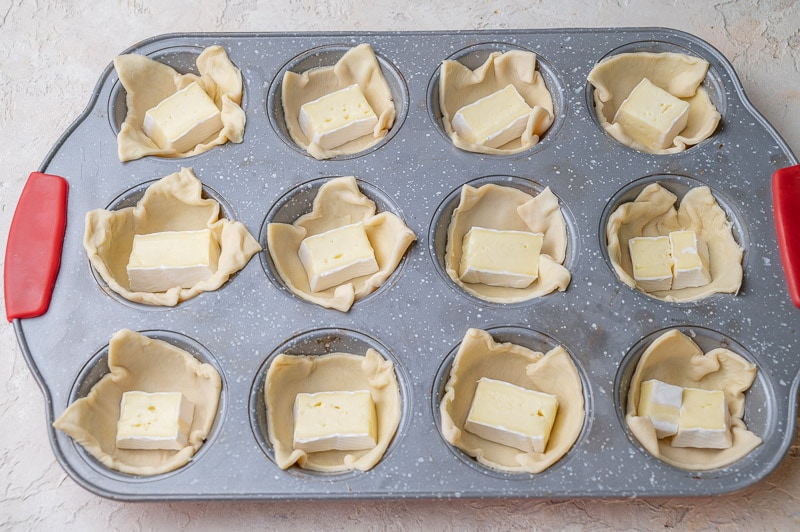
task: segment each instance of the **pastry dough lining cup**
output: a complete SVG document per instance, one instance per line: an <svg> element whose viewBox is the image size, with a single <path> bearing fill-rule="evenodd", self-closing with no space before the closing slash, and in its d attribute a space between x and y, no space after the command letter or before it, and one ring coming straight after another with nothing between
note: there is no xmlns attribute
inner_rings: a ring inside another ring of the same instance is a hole
<svg viewBox="0 0 800 532"><path fill-rule="evenodd" d="M428 231L428 246L433 265L438 275L450 288L479 306L513 308L532 305L559 293L555 292L524 301L511 303L496 303L487 301L469 293L452 280L446 270L445 260L449 226L453 213L459 204L462 187L468 185L477 188L489 184L516 188L534 197L544 190L546 186L525 177L502 175L489 175L470 180L450 192L435 210ZM567 248L563 265L571 272L575 271L580 255L580 243L578 225L574 215L559 197L559 205L565 221L567 234ZM557 197L557 190L551 189Z"/></svg>
<svg viewBox="0 0 800 532"><path fill-rule="evenodd" d="M706 304L722 298L737 297L733 294L717 293L697 300L682 302L669 302L658 299L637 288L631 287L621 281L617 275L608 252L607 245L606 231L610 217L618 207L625 203L633 201L650 184L657 183L677 196L675 207L679 206L685 194L691 189L708 185L718 204L726 214L734 239L743 250L742 265L744 276L742 284L742 289L746 288L748 267L750 256L750 231L746 223L742 210L737 206L736 202L723 192L693 177L677 174L653 174L633 180L620 189L609 199L602 213L598 230L599 245L602 256L613 277L623 286L650 300L658 301L666 305L690 306Z"/></svg>
<svg viewBox="0 0 800 532"><path fill-rule="evenodd" d="M56 431L57 438L65 440L64 444L72 446L80 457L96 472L107 477L129 483L144 483L156 481L181 473L199 461L212 447L224 424L224 420L228 407L228 387L224 371L215 356L204 346L196 340L177 332L166 330L155 329L138 331L150 338L164 341L187 352L201 362L209 364L215 368L221 379L221 390L215 418L207 438L188 463L172 471L154 475L140 476L119 472L104 465L87 452L79 443L60 431ZM77 400L87 396L93 386L99 382L104 376L110 373L108 365L109 343L95 352L79 372L74 382L66 405L71 405Z"/></svg>
<svg viewBox="0 0 800 532"><path fill-rule="evenodd" d="M686 150L672 154L649 154L629 147L621 143L604 131L597 114L594 102L594 86L587 80L585 86L585 103L587 111L598 131L605 136L609 145L613 146L649 157L680 156L691 152L698 148L715 142L715 136L724 127L727 116L727 104L726 89L722 77L713 64L710 64L705 78L700 86L706 90L710 100L720 114L721 118L716 130L712 135L695 145L689 146ZM627 43L611 50L605 55L597 59L597 63L613 56L625 53L677 53L700 58L703 55L678 44L657 40L646 40Z"/></svg>
<svg viewBox="0 0 800 532"><path fill-rule="evenodd" d="M111 201L104 209L114 211L134 207L143 197L147 189L160 179L153 179L134 186L123 192ZM106 282L87 259L87 264L92 275L100 289L110 297L118 302L139 310L156 311L166 312L173 307L158 305L149 305L128 300L110 288ZM220 218L231 220L237 220L238 218L231 204L218 192L206 184L202 184L202 199L214 199L220 206ZM217 290L222 290L235 279L239 272L232 273L223 286ZM186 301L180 302L178 306L190 305L198 298L193 298Z"/></svg>
<svg viewBox="0 0 800 532"><path fill-rule="evenodd" d="M489 57L491 53L518 50L536 53L536 70L541 75L553 101L554 120L550 127L543 133L538 142L527 150L519 153L506 155L494 154L490 155L458 150L468 156L499 159L510 158L515 159L529 156L542 150L556 141L560 129L564 123L568 112L568 106L565 86L556 69L549 61L534 50L510 43L494 42L487 42L472 45L457 51L443 59L458 61L472 70L479 68ZM441 66L439 66L429 80L427 91L427 108L429 119L446 142L455 148L443 124L443 114L440 106L439 85Z"/></svg>
<svg viewBox="0 0 800 532"><path fill-rule="evenodd" d="M332 67L351 49L359 43L348 45L325 45L306 50L293 58L282 67L271 81L267 94L266 113L272 128L281 140L292 149L308 157L312 156L291 138L285 120L281 94L282 81L286 72L290 71L300 74L313 68ZM390 60L382 55L379 50L373 50L384 78L388 85L395 107L395 118L392 126L383 138L375 144L364 150L353 154L339 155L327 160L348 160L366 155L382 147L396 135L402 126L409 111L409 92L405 78Z"/></svg>
<svg viewBox="0 0 800 532"><path fill-rule="evenodd" d="M275 266L267 244L267 231L269 223L280 223L291 224L300 217L312 211L314 199L322 185L339 176L332 176L312 180L296 185L280 196L267 213L260 229L259 237L259 243L262 247L259 257L264 272L273 285L289 296L310 305L319 306L313 303L303 300L291 292ZM360 192L376 204L376 214L389 211L405 221L403 214L391 197L376 186L359 178L355 178ZM406 251L397 267L381 286L366 296L353 303L357 305L378 296L394 284L402 273L408 261L409 251Z"/></svg>
<svg viewBox="0 0 800 532"><path fill-rule="evenodd" d="M720 468L701 471L686 470L663 462L648 452L633 435L625 421L630 383L637 366L643 354L653 341L670 330L677 329L687 335L705 354L716 348L727 348L757 366L756 377L752 385L745 393L745 407L743 420L747 428L766 442L775 434L780 421L777 416L776 398L771 379L764 370L764 366L759 363L757 356L732 337L714 330L700 326L687 324L669 327L651 332L632 344L620 363L614 382L614 400L618 423L633 447L644 456L648 467L665 468L685 472L687 479L719 478L741 474L766 447L763 443L739 460L730 465Z"/></svg>
<svg viewBox="0 0 800 532"><path fill-rule="evenodd" d="M435 375L431 392L431 407L435 428L443 444L459 462L466 466L486 475L512 481L531 482L534 489L537 481L556 471L562 467L568 466L571 456L577 452L590 433L594 420L594 408L592 387L584 369L567 346L542 332L518 325L490 326L484 329L498 343L510 342L538 352L545 353L559 346L563 346L576 368L582 384L584 404L584 420L581 432L570 450L549 468L537 474L503 472L482 464L446 440L441 431L442 422L440 406L455 358L461 344L460 342L452 348L440 365Z"/></svg>
<svg viewBox="0 0 800 532"><path fill-rule="evenodd" d="M381 474L375 471L390 457L392 450L399 446L413 417L410 379L406 369L398 359L381 341L367 334L344 328L323 328L302 332L286 340L274 349L265 359L257 371L251 387L248 404L251 429L258 446L271 463L276 464L274 448L268 434L267 417L267 406L265 402L265 387L268 370L274 359L281 354L319 356L334 353L347 353L363 356L369 348L376 350L383 358L393 363L399 389L401 405L401 415L399 424L392 440L378 463L368 471L355 470L332 473L304 469L296 464L280 472L297 478L315 481L339 481L351 479L362 475Z"/></svg>
<svg viewBox="0 0 800 532"><path fill-rule="evenodd" d="M145 54L149 58L171 67L181 74L191 73L199 76L196 61L203 51L203 46L171 46ZM107 109L107 114L112 133L116 138L127 115L127 92L120 80L116 77L110 91ZM242 83L242 100L241 105L242 109L247 109L248 83ZM153 160L163 160L174 164L176 158L153 156L144 157ZM184 166L189 166L188 162L204 153L182 158L181 161L188 161Z"/></svg>

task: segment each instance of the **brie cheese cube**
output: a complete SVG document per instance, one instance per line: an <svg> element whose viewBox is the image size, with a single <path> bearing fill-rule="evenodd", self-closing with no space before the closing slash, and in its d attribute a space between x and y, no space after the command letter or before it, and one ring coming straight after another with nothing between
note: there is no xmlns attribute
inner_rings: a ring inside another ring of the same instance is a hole
<svg viewBox="0 0 800 532"><path fill-rule="evenodd" d="M338 391L311 393L297 393L294 405L294 427L293 440L294 448L310 452L318 452L332 450L344 451L369 449L377 445L377 416L374 403L368 390Z"/></svg>
<svg viewBox="0 0 800 532"><path fill-rule="evenodd" d="M120 406L120 415L117 425L116 446L121 449L151 449L180 450L188 445L188 438L194 414L194 404L188 400L179 392L162 392L150 393L139 391L129 391L123 393Z"/></svg>
<svg viewBox="0 0 800 532"><path fill-rule="evenodd" d="M524 451L541 453L545 451L556 416L558 405L556 396L520 387L503 381L482 377L478 382L470 409L464 427L468 431L484 439Z"/></svg>
<svg viewBox="0 0 800 532"><path fill-rule="evenodd" d="M677 434L673 438L671 443L672 447L686 447L724 449L732 446L732 436L730 428L730 418L724 392L717 390L707 390L692 388L684 388Z"/></svg>
<svg viewBox="0 0 800 532"><path fill-rule="evenodd" d="M174 287L188 288L213 276L217 269L220 248L213 233L208 229L188 231L172 231L134 235L132 249L127 267L130 290L136 292L162 292Z"/></svg>
<svg viewBox="0 0 800 532"><path fill-rule="evenodd" d="M687 125L689 110L689 104L650 82L645 77L631 92L618 109L612 122L620 124L624 132L640 144L652 150L659 150L666 149L673 145L673 140Z"/></svg>
<svg viewBox="0 0 800 532"><path fill-rule="evenodd" d="M637 416L649 416L655 429L657 438L664 438L677 433L682 401L683 388L654 379L641 382L637 412Z"/></svg>
<svg viewBox="0 0 800 532"><path fill-rule="evenodd" d="M698 238L694 231L676 231L669 233L671 252L673 259L673 280L672 289L675 290L683 288L704 286L711 282L711 276L709 270L709 257L706 243Z"/></svg>
<svg viewBox="0 0 800 532"><path fill-rule="evenodd" d="M472 227L463 238L462 247L462 255L459 267L459 277L463 282L515 288L525 288L538 278L539 258L544 234L510 230L498 230L479 227Z"/></svg>
<svg viewBox="0 0 800 532"><path fill-rule="evenodd" d="M673 279L672 268L671 244L668 236L660 236L658 237L636 237L629 240L629 248L633 270L633 276L637 286L646 293L671 289Z"/></svg>
<svg viewBox="0 0 800 532"><path fill-rule="evenodd" d="M308 237L302 241L299 250L299 257L307 274L311 290L317 292L333 287L360 276L369 275L379 271L379 266L362 222L358 222Z"/></svg>
<svg viewBox="0 0 800 532"><path fill-rule="evenodd" d="M160 149L170 149L181 153L189 151L199 144L217 134L223 127L220 110L201 86L194 82L162 101L155 107L146 112L143 123L143 131Z"/></svg>
<svg viewBox="0 0 800 532"><path fill-rule="evenodd" d="M323 149L327 150L335 148L353 140L372 133L378 122L378 118L366 99L358 85L354 84L346 88L328 94L301 106L299 118L299 125L309 142L318 145Z"/></svg>
<svg viewBox="0 0 800 532"><path fill-rule="evenodd" d="M455 114L452 121L452 126L455 132L469 143L495 148L499 148L512 140L521 137L527 125L532 109L513 85L509 84L504 88L459 109Z"/></svg>

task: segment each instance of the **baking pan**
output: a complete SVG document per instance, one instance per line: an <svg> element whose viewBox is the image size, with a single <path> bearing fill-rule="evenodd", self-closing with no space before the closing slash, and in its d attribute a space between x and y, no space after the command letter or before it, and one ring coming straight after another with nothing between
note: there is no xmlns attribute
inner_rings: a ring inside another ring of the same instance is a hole
<svg viewBox="0 0 800 532"><path fill-rule="evenodd" d="M798 161L781 137L748 101L730 63L712 46L687 33L657 28L435 32L177 34L149 38L124 52L148 55L183 72L195 71L194 60L203 48L219 43L242 72L247 123L243 144L226 144L187 159L146 158L122 164L117 157L116 134L125 114L125 93L111 65L103 73L85 111L57 142L38 169L70 188L41 200L39 210L64 215L63 248L43 246L45 272L27 289L6 273L7 306L22 352L45 395L45 420L56 459L76 482L101 496L126 500L502 497L629 497L721 494L752 485L770 473L785 455L794 436L800 365L797 333L800 316L788 293L773 216L771 177L776 171L776 194L790 195ZM389 282L345 313L319 307L294 297L275 273L267 252L262 252L220 289L169 308L148 307L118 298L93 271L81 245L85 212L98 208L119 208L136 202L148 182L179 170L191 166L211 196L220 199L226 216L244 223L264 246L267 222L291 220L309 209L312 190L328 177L354 175L379 208L397 213L418 236ZM438 403L458 344L470 326L488 330L497 338L536 348L564 344L577 366L585 389L586 419L577 443L561 460L541 474L505 474L486 468L445 442L438 428ZM105 371L109 337L124 327L172 342L219 369L223 382L220 408L208 440L187 466L166 474L140 478L108 470L50 424L72 401L86 393ZM384 458L372 471L331 474L276 467L266 432L262 390L267 366L278 353L362 352L371 346L395 363L403 401L401 425ZM648 455L624 424L627 385L639 356L653 338L668 328L681 328L706 349L725 344L758 366L758 377L747 395L745 423L764 443L729 467L696 473L672 467ZM605 223L612 209L654 180L681 194L690 186L708 185L727 213L744 254L744 282L738 295L717 295L692 303L665 303L633 290L616 279L605 251ZM467 295L450 281L443 269L446 228L462 185L491 182L540 190L548 185L561 201L569 232L566 264L573 276L567 290L521 304L492 304ZM704 85L723 119L714 136L682 153L659 156L638 152L619 144L599 127L586 75L601 58L624 51L675 51L702 57L711 63ZM476 68L490 52L520 48L537 53L539 69L555 101L555 122L536 147L514 156L486 156L455 149L442 129L437 90L439 66L448 57ZM397 103L397 121L383 142L363 153L319 162L294 145L284 128L279 90L283 72L333 64L350 46L371 43ZM44 241L61 243L59 227L44 226ZM779 228L791 243L790 223ZM21 234L12 227L10 242Z"/></svg>

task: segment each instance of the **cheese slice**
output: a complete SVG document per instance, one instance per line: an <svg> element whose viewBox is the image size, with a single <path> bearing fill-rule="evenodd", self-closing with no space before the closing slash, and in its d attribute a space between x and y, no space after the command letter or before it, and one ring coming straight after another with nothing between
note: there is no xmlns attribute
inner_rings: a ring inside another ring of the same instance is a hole
<svg viewBox="0 0 800 532"><path fill-rule="evenodd" d="M641 382L637 415L649 417L655 429L657 438L664 438L676 434L681 410L683 387L673 385L654 379Z"/></svg>
<svg viewBox="0 0 800 532"><path fill-rule="evenodd" d="M317 292L336 286L360 276L369 275L379 271L379 266L362 222L343 226L306 238L301 243L298 254L308 277L311 290Z"/></svg>
<svg viewBox="0 0 800 532"><path fill-rule="evenodd" d="M709 269L709 255L706 243L698 238L694 231L670 231L669 236L673 261L673 278L672 289L675 290L690 287L704 286L711 282L711 277Z"/></svg>
<svg viewBox="0 0 800 532"><path fill-rule="evenodd" d="M134 235L132 249L127 267L130 290L134 292L162 292L174 287L190 288L196 284L209 278L216 272L220 253L220 248L212 232L208 229L188 231L172 231Z"/></svg>
<svg viewBox="0 0 800 532"><path fill-rule="evenodd" d="M630 93L620 105L614 117L614 122L622 126L622 130L634 140L643 146L652 150L663 150L669 148L678 134L685 128L689 118L689 103L678 98L644 78Z"/></svg>
<svg viewBox="0 0 800 532"><path fill-rule="evenodd" d="M318 452L332 450L343 451L369 449L377 445L377 417L374 403L368 390L357 391L333 391L313 393L297 393L294 405L294 423L293 442L294 448L309 452Z"/></svg>
<svg viewBox="0 0 800 532"><path fill-rule="evenodd" d="M301 106L299 118L299 124L309 143L318 144L322 149L329 150L335 148L353 140L372 133L379 120L358 85L354 84L346 88L328 94Z"/></svg>
<svg viewBox="0 0 800 532"><path fill-rule="evenodd" d="M162 392L150 393L139 391L129 391L123 393L120 406L120 415L117 425L116 446L121 449L152 449L179 450L187 446L194 413L194 404L188 400L179 392Z"/></svg>
<svg viewBox="0 0 800 532"><path fill-rule="evenodd" d="M464 427L467 431L487 440L524 451L541 453L545 452L558 409L558 401L556 396L520 387L503 381L482 377L478 382L470 409Z"/></svg>
<svg viewBox="0 0 800 532"><path fill-rule="evenodd" d="M155 107L146 112L143 123L143 131L159 148L173 150L181 153L189 151L202 142L217 134L223 127L220 110L201 86L196 82L192 82L188 86L162 101Z"/></svg>
<svg viewBox="0 0 800 532"><path fill-rule="evenodd" d="M521 137L532 113L532 109L513 85L509 84L504 88L463 107L456 112L452 120L452 126L455 132L466 141L470 143L494 148L498 148L515 139Z"/></svg>
<svg viewBox="0 0 800 532"><path fill-rule="evenodd" d="M717 390L708 390L693 388L683 388L682 403L677 433L673 438L671 443L672 447L686 447L724 449L732 446L732 436L730 428L730 418L724 392Z"/></svg>
<svg viewBox="0 0 800 532"><path fill-rule="evenodd" d="M629 249L632 263L634 280L639 288L646 292L653 292L671 289L673 279L672 268L671 244L668 236L660 236L658 237L636 237L629 240Z"/></svg>
<svg viewBox="0 0 800 532"><path fill-rule="evenodd" d="M459 277L463 282L515 288L525 288L538 278L539 257L543 241L543 234L511 230L500 230L477 227L472 227L463 238L461 261L459 267Z"/></svg>

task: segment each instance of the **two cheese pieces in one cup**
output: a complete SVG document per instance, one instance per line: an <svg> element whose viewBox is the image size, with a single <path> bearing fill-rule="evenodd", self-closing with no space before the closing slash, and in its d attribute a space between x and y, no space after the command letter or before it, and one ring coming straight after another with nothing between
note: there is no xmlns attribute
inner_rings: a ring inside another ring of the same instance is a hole
<svg viewBox="0 0 800 532"><path fill-rule="evenodd" d="M505 87L474 102L459 109L452 118L452 129L467 142L492 148L499 148L513 140L521 137L525 130L533 110L527 103L514 86L510 84Z"/></svg>
<svg viewBox="0 0 800 532"><path fill-rule="evenodd" d="M725 449L732 446L732 436L730 426L730 417L724 392L717 390L709 390L694 388L683 388L654 379L641 383L637 415L650 417L659 439L672 436L671 445L675 447L687 447Z"/></svg>
<svg viewBox="0 0 800 532"><path fill-rule="evenodd" d="M513 288L526 288L538 278L539 259L544 237L543 233L536 233L512 230L500 230L473 226L464 236L462 244L462 255L459 267L459 279L466 283L479 283L492 286L501 286Z"/></svg>
<svg viewBox="0 0 800 532"><path fill-rule="evenodd" d="M470 409L464 426L465 430L487 440L527 452L544 453L557 414L558 402L556 396L528 389L503 381L482 377L478 382Z"/></svg>
<svg viewBox="0 0 800 532"><path fill-rule="evenodd" d="M698 238L694 231L672 231L668 236L650 237L635 237L628 241L633 271L633 276L638 287L645 292L651 292L703 286L711 282L708 248L704 241Z"/></svg>
<svg viewBox="0 0 800 532"><path fill-rule="evenodd" d="M129 391L123 393L120 406L120 415L117 425L116 446L121 449L172 450L180 450L188 445L188 439L194 414L194 404L188 400L179 392L160 392L150 393L139 391Z"/></svg>

